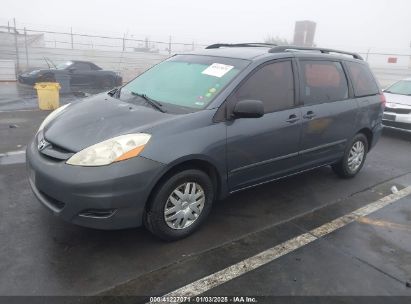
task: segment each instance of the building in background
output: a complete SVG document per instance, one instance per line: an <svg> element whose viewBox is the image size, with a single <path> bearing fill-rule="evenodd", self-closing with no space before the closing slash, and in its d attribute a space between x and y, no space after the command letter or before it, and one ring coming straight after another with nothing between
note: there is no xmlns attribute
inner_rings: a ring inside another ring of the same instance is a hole
<svg viewBox="0 0 411 304"><path fill-rule="evenodd" d="M312 21L305 20L303 21L296 21L294 35L293 44L297 46L301 46L310 47L314 46L314 40L316 27L316 23Z"/></svg>

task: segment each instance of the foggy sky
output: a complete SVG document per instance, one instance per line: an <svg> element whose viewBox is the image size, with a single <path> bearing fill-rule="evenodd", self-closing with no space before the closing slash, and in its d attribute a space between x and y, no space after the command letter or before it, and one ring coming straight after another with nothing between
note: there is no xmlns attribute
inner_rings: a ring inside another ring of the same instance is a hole
<svg viewBox="0 0 411 304"><path fill-rule="evenodd" d="M267 36L278 36L292 41L295 20L312 20L317 22L317 29L315 41L318 46L337 47L361 50L369 48L377 48L381 50L409 50L411 39L411 0L341 0L313 0L309 1L297 0L270 1L256 0L243 1L203 0L100 0L38 1L26 0L14 0L2 5L0 13L0 25L5 25L15 17L19 25L34 28L69 31L71 26L75 32L88 32L111 35L121 35L125 33L138 39L148 36L152 40L167 40L170 34L174 41L203 43L263 41Z"/></svg>

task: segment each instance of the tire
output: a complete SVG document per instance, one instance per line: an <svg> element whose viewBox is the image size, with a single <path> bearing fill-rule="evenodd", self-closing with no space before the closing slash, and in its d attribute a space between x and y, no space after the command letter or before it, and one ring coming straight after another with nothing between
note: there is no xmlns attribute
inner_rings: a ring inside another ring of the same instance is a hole
<svg viewBox="0 0 411 304"><path fill-rule="evenodd" d="M202 224L209 214L214 198L214 193L213 184L208 175L202 171L194 169L189 169L177 173L160 184L155 188L153 197L150 201L145 214L144 222L147 229L160 238L167 241L172 241L184 238L191 234Z"/></svg>
<svg viewBox="0 0 411 304"><path fill-rule="evenodd" d="M100 82L100 88L105 89L111 89L115 86L115 82L113 78L108 76L102 78Z"/></svg>
<svg viewBox="0 0 411 304"><path fill-rule="evenodd" d="M337 163L332 165L333 170L339 177L346 178L352 178L357 175L363 166L367 155L368 149L368 141L365 135L359 132L351 141L347 146L345 150L343 158ZM355 157L355 149L359 151L363 150L362 158L359 153Z"/></svg>

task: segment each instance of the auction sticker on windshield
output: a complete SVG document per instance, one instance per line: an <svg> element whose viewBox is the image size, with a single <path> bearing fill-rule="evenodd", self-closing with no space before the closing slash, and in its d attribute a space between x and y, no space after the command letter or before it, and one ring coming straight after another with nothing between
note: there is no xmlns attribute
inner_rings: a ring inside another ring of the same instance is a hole
<svg viewBox="0 0 411 304"><path fill-rule="evenodd" d="M204 74L217 77L220 78L223 76L233 68L234 66L217 63L213 63L202 72L202 74Z"/></svg>

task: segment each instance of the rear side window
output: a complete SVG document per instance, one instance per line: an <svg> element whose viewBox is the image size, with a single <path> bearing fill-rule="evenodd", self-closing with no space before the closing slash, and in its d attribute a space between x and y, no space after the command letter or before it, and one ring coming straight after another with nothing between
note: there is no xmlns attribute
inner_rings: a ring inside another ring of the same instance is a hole
<svg viewBox="0 0 411 304"><path fill-rule="evenodd" d="M346 77L340 62L326 61L305 61L300 61L302 73L302 99L305 104L317 104L326 102L330 102L347 99L348 97L348 85Z"/></svg>
<svg viewBox="0 0 411 304"><path fill-rule="evenodd" d="M72 67L78 70L82 70L86 71L87 70L91 70L90 65L86 63L77 62L72 65Z"/></svg>
<svg viewBox="0 0 411 304"><path fill-rule="evenodd" d="M264 66L258 70L247 79L235 93L235 98L237 101L249 99L259 100L263 102L265 111L267 113L287 109L293 107L294 103L294 83L292 65L291 61L282 61L269 64Z"/></svg>
<svg viewBox="0 0 411 304"><path fill-rule="evenodd" d="M370 71L366 65L352 62L346 62L348 69L349 75L352 81L355 95L357 97L379 94L379 88Z"/></svg>

